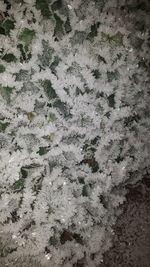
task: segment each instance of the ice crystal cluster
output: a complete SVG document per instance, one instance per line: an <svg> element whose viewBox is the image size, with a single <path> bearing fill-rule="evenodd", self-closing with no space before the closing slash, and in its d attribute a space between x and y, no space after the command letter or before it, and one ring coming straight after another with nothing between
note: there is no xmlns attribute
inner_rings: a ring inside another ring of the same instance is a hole
<svg viewBox="0 0 150 267"><path fill-rule="evenodd" d="M150 144L149 139L149 116L150 112L149 99L149 77L150 63L148 53L149 42L148 17L146 13L149 7L148 1L134 1L100 0L0 0L0 7L0 266L28 267L52 267L99 266L103 254L111 245L112 227L120 210L119 205L125 200L125 186L128 182L133 183L145 172L149 165Z"/></svg>

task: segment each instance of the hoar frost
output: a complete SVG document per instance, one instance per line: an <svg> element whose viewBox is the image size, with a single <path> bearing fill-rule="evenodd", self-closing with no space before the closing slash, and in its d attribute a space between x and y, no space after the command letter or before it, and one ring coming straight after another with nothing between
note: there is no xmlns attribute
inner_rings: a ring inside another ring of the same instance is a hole
<svg viewBox="0 0 150 267"><path fill-rule="evenodd" d="M144 58L147 53L149 36L148 28L149 22L145 13L149 7L146 0L141 8L136 1L130 1L125 8L124 1L78 1L57 0L53 1L40 0L26 1L4 1L0 0L0 148L0 247L1 266L47 266L74 266L78 263L82 263L89 267L98 266L102 259L102 254L111 246L112 228L120 211L119 205L123 203L126 193L125 184L136 182L147 169L149 165L150 144L149 139L149 58Z"/></svg>

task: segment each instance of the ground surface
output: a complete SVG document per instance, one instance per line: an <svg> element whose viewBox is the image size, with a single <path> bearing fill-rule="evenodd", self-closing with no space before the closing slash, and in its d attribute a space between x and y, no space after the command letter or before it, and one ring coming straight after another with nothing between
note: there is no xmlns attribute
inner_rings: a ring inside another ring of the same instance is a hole
<svg viewBox="0 0 150 267"><path fill-rule="evenodd" d="M115 232L113 244L112 248L104 255L104 261L98 267L149 267L150 265L150 179L147 177L142 181L132 188L129 189L129 193L127 197L127 202L123 206L124 211L120 218L119 218L117 223L114 229Z"/></svg>

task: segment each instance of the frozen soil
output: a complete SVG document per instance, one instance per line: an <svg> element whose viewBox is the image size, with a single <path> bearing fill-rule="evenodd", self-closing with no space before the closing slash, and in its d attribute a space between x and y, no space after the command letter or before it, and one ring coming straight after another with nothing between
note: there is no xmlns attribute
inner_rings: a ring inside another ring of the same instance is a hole
<svg viewBox="0 0 150 267"><path fill-rule="evenodd" d="M117 223L114 228L114 236L112 248L104 254L103 262L98 267L149 267L150 265L150 181L149 177L145 177L143 180L132 187L128 187L129 193L128 191L127 200L123 205L123 213L118 219Z"/></svg>

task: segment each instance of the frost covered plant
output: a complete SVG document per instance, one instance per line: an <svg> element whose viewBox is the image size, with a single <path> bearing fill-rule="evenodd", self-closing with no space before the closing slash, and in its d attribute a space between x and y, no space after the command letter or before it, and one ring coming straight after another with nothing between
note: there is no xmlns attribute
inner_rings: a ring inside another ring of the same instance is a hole
<svg viewBox="0 0 150 267"><path fill-rule="evenodd" d="M111 243L112 227L120 211L119 204L123 202L126 191L124 187L126 183L134 182L139 179L149 165L149 154L150 150L149 135L149 123L148 119L150 110L148 103L149 93L149 58L144 58L147 53L149 37L147 15L148 5L145 0L142 6L135 2L129 2L128 6L124 6L124 1L86 0L58 0L54 1L42 0L0 0L0 158L0 247L1 267L6 264L10 266L55 267L62 266L69 267L82 265L91 267L99 265L103 252L108 249Z"/></svg>

